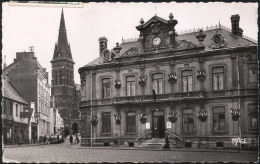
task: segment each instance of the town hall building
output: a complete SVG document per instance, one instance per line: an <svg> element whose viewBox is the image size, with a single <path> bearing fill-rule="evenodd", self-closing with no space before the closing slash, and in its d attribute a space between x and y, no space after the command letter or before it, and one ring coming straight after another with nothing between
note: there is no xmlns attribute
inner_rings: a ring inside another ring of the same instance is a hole
<svg viewBox="0 0 260 164"><path fill-rule="evenodd" d="M118 137L120 145L143 146L151 141L158 141L168 135L172 146L198 148L238 148L239 144L234 143L233 137L246 139L247 143L242 145L242 148L253 149L258 147L258 77L257 43L244 36L243 31L239 26L240 15L231 15L231 29L219 24L215 26L204 28L204 30L189 31L178 35L174 29L178 22L171 13L168 20L155 16L146 22L142 19L136 28L140 33L138 40L123 40L121 44L117 44L112 50L107 47L108 38L104 37L99 38L99 57L79 69L81 80L81 100L80 104L82 125L81 130L81 145L85 146L96 145L111 145L116 137Z"/></svg>

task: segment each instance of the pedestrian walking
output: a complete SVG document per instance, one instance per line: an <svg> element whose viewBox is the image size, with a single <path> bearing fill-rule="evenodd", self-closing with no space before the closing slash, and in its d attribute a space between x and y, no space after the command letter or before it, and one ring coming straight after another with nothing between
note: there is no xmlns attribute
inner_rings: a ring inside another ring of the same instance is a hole
<svg viewBox="0 0 260 164"><path fill-rule="evenodd" d="M47 139L46 134L43 139L44 140L44 144L45 144Z"/></svg>
<svg viewBox="0 0 260 164"><path fill-rule="evenodd" d="M79 138L77 137L79 136L76 136L76 140L77 144L80 142Z"/></svg>
<svg viewBox="0 0 260 164"><path fill-rule="evenodd" d="M169 149L170 151L169 138L168 140L168 135L166 135L165 138L165 144L163 148L164 149Z"/></svg>
<svg viewBox="0 0 260 164"><path fill-rule="evenodd" d="M115 145L118 149L119 146L118 139L118 134L116 134L116 137L114 141L114 147Z"/></svg>
<svg viewBox="0 0 260 164"><path fill-rule="evenodd" d="M60 143L59 136L58 134L57 137L58 145Z"/></svg>
<svg viewBox="0 0 260 164"><path fill-rule="evenodd" d="M73 137L74 136L70 135L70 142L72 145L73 141Z"/></svg>

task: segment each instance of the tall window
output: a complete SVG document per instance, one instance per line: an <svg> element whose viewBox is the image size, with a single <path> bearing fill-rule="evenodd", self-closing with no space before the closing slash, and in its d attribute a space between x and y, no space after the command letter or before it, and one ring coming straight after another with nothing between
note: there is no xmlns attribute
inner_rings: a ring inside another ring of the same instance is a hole
<svg viewBox="0 0 260 164"><path fill-rule="evenodd" d="M258 129L258 109L257 104L249 104L248 106L248 110L249 122L250 120L249 125L250 129Z"/></svg>
<svg viewBox="0 0 260 164"><path fill-rule="evenodd" d="M192 70L184 70L186 71L182 71L182 88L183 92L188 92L193 90L192 87L192 79L193 81L192 74Z"/></svg>
<svg viewBox="0 0 260 164"><path fill-rule="evenodd" d="M85 133L86 133L86 129L87 117L86 113L84 113L81 115L82 123L82 132Z"/></svg>
<svg viewBox="0 0 260 164"><path fill-rule="evenodd" d="M183 109L182 118L182 131L185 132L194 132L194 118L193 109Z"/></svg>
<svg viewBox="0 0 260 164"><path fill-rule="evenodd" d="M59 70L60 78L59 82L61 82L58 84L62 84L62 70Z"/></svg>
<svg viewBox="0 0 260 164"><path fill-rule="evenodd" d="M69 75L69 71L67 69L67 85L69 85L69 81L70 79Z"/></svg>
<svg viewBox="0 0 260 164"><path fill-rule="evenodd" d="M213 131L224 131L226 130L225 115L225 108L223 107L214 107L213 110Z"/></svg>
<svg viewBox="0 0 260 164"><path fill-rule="evenodd" d="M127 112L126 115L126 133L136 133L136 113L134 112Z"/></svg>
<svg viewBox="0 0 260 164"><path fill-rule="evenodd" d="M163 74L159 73L161 74L154 74L153 77L153 89L154 89L156 94L162 94L163 92Z"/></svg>
<svg viewBox="0 0 260 164"><path fill-rule="evenodd" d="M55 71L55 85L58 85L58 73L59 72Z"/></svg>
<svg viewBox="0 0 260 164"><path fill-rule="evenodd" d="M72 72L70 72L70 85L72 85L73 81Z"/></svg>
<svg viewBox="0 0 260 164"><path fill-rule="evenodd" d="M109 98L110 97L111 87L111 83L109 78L105 78L107 79L102 79L102 98Z"/></svg>
<svg viewBox="0 0 260 164"><path fill-rule="evenodd" d="M13 115L13 102L9 102L9 106L10 110L9 111L9 115Z"/></svg>
<svg viewBox="0 0 260 164"><path fill-rule="evenodd" d="M102 113L102 133L111 133L111 113L109 112L104 112L106 113Z"/></svg>
<svg viewBox="0 0 260 164"><path fill-rule="evenodd" d="M212 76L213 82L212 80L213 86L213 90L223 90L224 88L224 67L216 67L212 69Z"/></svg>
<svg viewBox="0 0 260 164"><path fill-rule="evenodd" d="M130 76L126 77L126 86L127 88L126 87L127 96L135 96L136 92L135 94L135 76Z"/></svg>
<svg viewBox="0 0 260 164"><path fill-rule="evenodd" d="M18 116L18 104L16 104L16 116Z"/></svg>

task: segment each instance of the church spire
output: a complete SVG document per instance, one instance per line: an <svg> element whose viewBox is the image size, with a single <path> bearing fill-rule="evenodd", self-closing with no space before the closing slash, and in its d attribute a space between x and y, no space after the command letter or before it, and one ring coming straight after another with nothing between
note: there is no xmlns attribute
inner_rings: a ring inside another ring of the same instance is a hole
<svg viewBox="0 0 260 164"><path fill-rule="evenodd" d="M53 58L53 60L51 61L64 60L64 59L70 61L74 63L72 57L70 47L68 43L67 35L66 30L64 15L63 8L61 12L60 24L58 37L58 41L57 46L55 43L55 48Z"/></svg>
<svg viewBox="0 0 260 164"><path fill-rule="evenodd" d="M62 10L60 22L60 26L59 31L66 31L65 22L63 10L63 7Z"/></svg>

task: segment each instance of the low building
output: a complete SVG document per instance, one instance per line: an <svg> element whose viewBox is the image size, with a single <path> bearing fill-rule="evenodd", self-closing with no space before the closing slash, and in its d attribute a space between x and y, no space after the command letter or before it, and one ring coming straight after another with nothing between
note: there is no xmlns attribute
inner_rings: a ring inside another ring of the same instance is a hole
<svg viewBox="0 0 260 164"><path fill-rule="evenodd" d="M99 39L100 47L100 54L96 59L79 69L82 87L80 104L82 123L82 145L109 144L117 134L121 142L140 144L144 141L154 138L164 138L167 134L173 142L182 146L197 148L238 148L238 144L232 142L234 138L247 139L247 144L241 145L245 148L258 148L258 84L257 43L243 35L243 31L239 26L240 15L231 16L231 29L219 24L199 30L178 34L174 30L178 22L171 13L168 20L155 16L146 22L142 18L136 29L141 32L138 40L124 40L110 51L107 47L107 38L103 37Z"/></svg>
<svg viewBox="0 0 260 164"><path fill-rule="evenodd" d="M29 130L29 115L25 115L24 113L29 113L30 109L27 102L24 99L9 81L3 78L2 83L2 113L1 117L2 121L2 132L4 140L4 144L12 144L29 143L30 139Z"/></svg>

